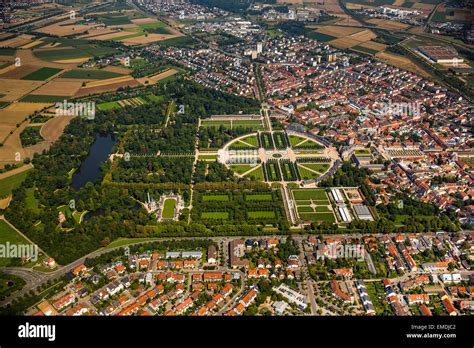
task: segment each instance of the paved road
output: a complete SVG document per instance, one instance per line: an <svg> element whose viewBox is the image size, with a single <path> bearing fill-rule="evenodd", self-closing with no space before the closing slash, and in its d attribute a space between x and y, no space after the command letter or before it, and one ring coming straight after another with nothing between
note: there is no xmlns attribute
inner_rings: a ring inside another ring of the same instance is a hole
<svg viewBox="0 0 474 348"><path fill-rule="evenodd" d="M311 309L311 314L316 316L318 307L315 300L314 291L311 279L309 275L309 272L307 263L304 254L303 243L303 239L301 238L297 238L296 241L300 250L300 254L299 256L302 267L301 268L303 276L306 280L305 282L306 286L307 297L310 303Z"/></svg>

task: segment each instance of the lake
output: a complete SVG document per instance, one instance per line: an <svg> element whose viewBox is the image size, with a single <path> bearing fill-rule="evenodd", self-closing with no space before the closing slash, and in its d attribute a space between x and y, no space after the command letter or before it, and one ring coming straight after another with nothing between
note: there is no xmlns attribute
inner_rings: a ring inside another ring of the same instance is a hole
<svg viewBox="0 0 474 348"><path fill-rule="evenodd" d="M79 170L74 173L72 179L71 187L75 189L76 191L83 187L88 182L95 183L101 174L101 167L108 158L116 142L115 137L111 134L105 136L101 135L97 135L94 142L91 147L88 155L81 164Z"/></svg>

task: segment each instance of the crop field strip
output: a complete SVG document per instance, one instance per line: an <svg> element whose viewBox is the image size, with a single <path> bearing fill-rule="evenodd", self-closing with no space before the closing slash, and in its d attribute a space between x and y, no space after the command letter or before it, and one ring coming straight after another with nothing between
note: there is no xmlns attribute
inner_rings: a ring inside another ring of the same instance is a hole
<svg viewBox="0 0 474 348"><path fill-rule="evenodd" d="M44 81L62 71L62 69L43 67L23 77L22 80L23 80Z"/></svg>

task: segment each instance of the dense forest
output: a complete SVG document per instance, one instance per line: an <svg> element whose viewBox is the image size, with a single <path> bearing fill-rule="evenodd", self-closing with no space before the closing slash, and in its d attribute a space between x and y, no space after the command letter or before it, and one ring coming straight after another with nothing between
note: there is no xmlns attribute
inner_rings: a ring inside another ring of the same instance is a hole
<svg viewBox="0 0 474 348"><path fill-rule="evenodd" d="M218 149L224 146L228 142L233 139L242 135L253 132L253 128L241 127L235 127L230 129L222 125L218 127L201 127L199 134L199 147L206 149Z"/></svg>

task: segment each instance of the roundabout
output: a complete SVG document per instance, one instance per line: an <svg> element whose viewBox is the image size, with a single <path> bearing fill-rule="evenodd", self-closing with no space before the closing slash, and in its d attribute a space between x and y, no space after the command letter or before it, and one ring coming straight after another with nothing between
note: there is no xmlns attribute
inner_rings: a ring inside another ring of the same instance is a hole
<svg viewBox="0 0 474 348"><path fill-rule="evenodd" d="M252 180L270 182L308 184L325 174L339 158L336 149L324 145L313 136L309 134L281 131L259 131L259 132L247 134L234 139L227 143L222 149L218 150L218 161L234 171L235 175Z"/></svg>

